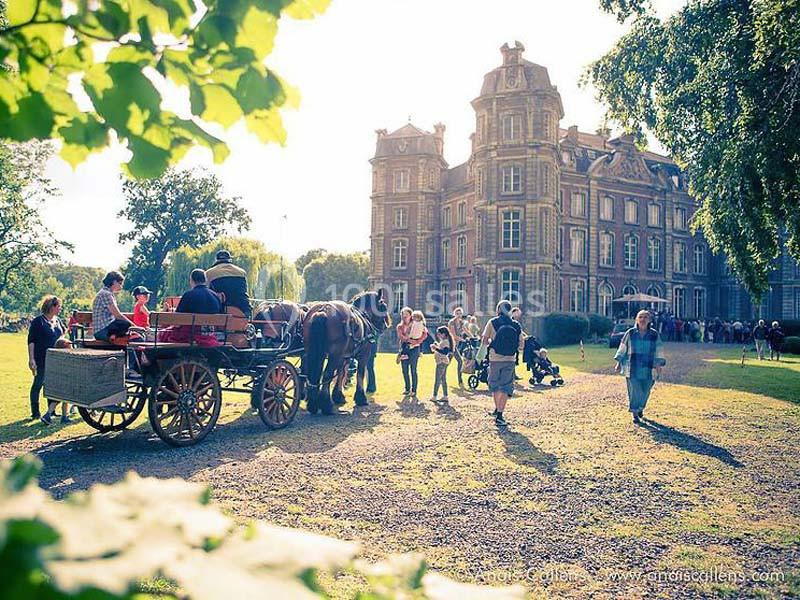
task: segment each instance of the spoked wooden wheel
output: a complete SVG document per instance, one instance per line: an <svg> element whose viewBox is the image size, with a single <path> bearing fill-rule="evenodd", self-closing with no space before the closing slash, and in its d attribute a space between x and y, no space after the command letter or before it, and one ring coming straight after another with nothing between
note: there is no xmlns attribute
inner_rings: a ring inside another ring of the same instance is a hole
<svg viewBox="0 0 800 600"><path fill-rule="evenodd" d="M147 397L147 388L139 382L126 382L127 392L126 401L122 404L96 409L78 407L78 411L84 421L92 427L101 432L118 431L124 430L136 420L144 407Z"/></svg>
<svg viewBox="0 0 800 600"><path fill-rule="evenodd" d="M299 377L295 366L284 359L270 364L265 370L263 374L257 381L253 391L253 402L257 408L261 419L268 428L273 429L285 428L295 418L301 399L301 391Z"/></svg>
<svg viewBox="0 0 800 600"><path fill-rule="evenodd" d="M205 362L194 359L181 359L164 367L156 385L152 389L148 410L151 426L158 436L167 443L174 446L187 446L195 444L207 436L214 427L219 416L222 400L220 384L215 371Z"/></svg>

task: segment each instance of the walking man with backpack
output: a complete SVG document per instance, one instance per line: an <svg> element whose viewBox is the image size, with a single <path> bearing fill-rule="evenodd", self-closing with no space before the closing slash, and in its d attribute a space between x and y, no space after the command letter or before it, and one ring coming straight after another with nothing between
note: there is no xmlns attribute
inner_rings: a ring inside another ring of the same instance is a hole
<svg viewBox="0 0 800 600"><path fill-rule="evenodd" d="M515 359L517 353L522 351L524 346L524 337L520 325L510 317L512 308L510 301L503 300L498 303L496 312L497 316L487 323L482 336L482 343L488 347L489 368L488 379L488 386L493 395L495 406L494 416L496 425L501 426L507 426L503 413L509 396L513 395Z"/></svg>

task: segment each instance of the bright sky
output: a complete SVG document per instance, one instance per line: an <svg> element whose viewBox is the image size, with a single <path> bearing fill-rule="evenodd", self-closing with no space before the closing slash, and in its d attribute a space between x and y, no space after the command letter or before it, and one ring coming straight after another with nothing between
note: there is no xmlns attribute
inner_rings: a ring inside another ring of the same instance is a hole
<svg viewBox="0 0 800 600"><path fill-rule="evenodd" d="M438 120L446 124L445 156L451 167L469 158L469 135L474 129L474 114L469 102L478 94L484 74L501 64L500 45L520 40L526 48L525 58L546 67L562 98L565 114L561 127L577 124L582 131L595 131L604 113L591 90L577 87L583 68L606 51L625 30L611 17L599 11L597 0L492 0L334 0L326 14L309 22L282 19L275 49L267 64L300 90L302 98L299 110L283 113L288 133L287 146L262 145L238 125L227 132L232 153L225 163L215 166L204 149L191 152L180 166L206 165L222 179L227 194L240 196L254 220L249 236L262 240L268 247L292 258L315 246L337 251L367 250L369 245L371 173L368 161L375 149L375 128L397 129L409 120L428 131ZM123 205L118 166L124 153L118 148L93 157L74 171L61 159L54 159L47 169L64 194L48 204L46 222L60 237L75 244L75 253L64 258L76 264L116 268L126 259L131 248L117 244L117 235L126 225L115 216ZM662 16L685 3L681 0L654 0ZM281 232L280 215L289 215Z"/></svg>

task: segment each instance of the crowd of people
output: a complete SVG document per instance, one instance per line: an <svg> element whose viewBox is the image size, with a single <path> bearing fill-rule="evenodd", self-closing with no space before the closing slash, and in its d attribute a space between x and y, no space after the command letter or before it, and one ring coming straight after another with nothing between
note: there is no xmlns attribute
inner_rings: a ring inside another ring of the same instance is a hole
<svg viewBox="0 0 800 600"><path fill-rule="evenodd" d="M400 346L396 361L401 364L404 387L404 397L416 399L418 383L418 362L423 348L431 335L430 350L434 357L435 370L432 402L448 403L447 371L451 362L456 361L458 385L462 387L465 361L464 350L479 343L478 360L485 356L489 361L488 386L493 396L495 408L491 414L498 426L506 426L504 411L508 399L513 393L516 378L515 368L527 337L520 324L521 311L506 300L498 303L495 317L488 321L482 332L475 316L465 316L462 307L454 309L453 316L446 325L439 326L433 332L429 332L422 312L405 307L400 310L400 321L395 329ZM437 397L441 389L442 397Z"/></svg>
<svg viewBox="0 0 800 600"><path fill-rule="evenodd" d="M653 327L661 336L664 341L679 342L699 342L719 344L751 344L755 346L759 359L764 360L767 349L771 359L780 360L783 342L786 336L778 321L768 322L762 319L755 321L734 319L730 320L717 318L704 320L694 319L682 319L673 315L669 311L657 312L650 311Z"/></svg>
<svg viewBox="0 0 800 600"><path fill-rule="evenodd" d="M491 414L498 426L506 426L504 410L518 377L515 371L528 336L521 327L521 310L503 299L497 304L495 316L481 329L474 315L467 316L462 308L455 308L451 320L429 331L424 314L409 307L402 308L396 330L399 346L396 359L401 366L405 397L417 399L419 359L423 350L433 354L435 370L431 402L448 403L447 371L451 362L456 362L458 386L464 386L465 352L470 347L470 357L488 364L487 383L494 400L494 410ZM771 358L779 360L784 334L777 320L768 327L765 321L683 320L669 313L643 310L637 314L635 325L626 331L615 357L617 370L626 375L630 409L636 423L641 419L655 377L665 364L661 350L662 341L728 343L754 343L759 359L764 359L768 348ZM176 308L177 312L201 314L236 313L249 317L251 311L245 270L233 264L229 251L217 252L215 263L208 270L194 269L189 276L189 290L183 294ZM92 305L92 323L95 339L113 342L119 338L142 339L152 335L148 305L152 293L145 286L133 288L135 303L131 318L120 310L116 299L126 280L121 273L112 270L104 278ZM58 403L50 402L44 415L39 412L39 400L44 381L47 348L69 347L68 333L73 341L79 324L75 312L65 328L59 317L62 307L61 299L47 295L41 306L41 314L31 321L28 333L28 357L33 379L30 391L31 418L50 424ZM209 346L219 344L213 333L178 326L159 331L158 340L168 342L190 341ZM374 366L371 365L370 391L375 391ZM70 421L65 404L61 421Z"/></svg>

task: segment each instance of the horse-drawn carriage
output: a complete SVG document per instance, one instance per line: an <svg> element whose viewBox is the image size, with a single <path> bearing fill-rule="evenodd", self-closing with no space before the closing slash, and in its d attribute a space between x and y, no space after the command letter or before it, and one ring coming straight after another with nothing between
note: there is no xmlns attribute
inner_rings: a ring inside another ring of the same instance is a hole
<svg viewBox="0 0 800 600"><path fill-rule="evenodd" d="M162 440L173 446L188 446L200 441L213 430L220 414L223 391L247 393L264 424L270 429L281 429L293 421L304 393L304 377L299 374L295 358L303 354L301 322L294 314L295 305L288 303L283 308L278 301L257 308L254 320L231 314L208 315L168 312L151 313L151 330L143 340L119 339L110 343L92 339L87 333L91 331L91 313L81 313L72 349L52 349L48 351L45 392L49 399L67 401L76 405L83 420L100 432L119 431L131 426L147 404L150 426ZM182 336L163 336L166 331L180 332Z"/></svg>

